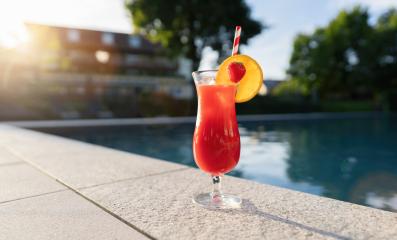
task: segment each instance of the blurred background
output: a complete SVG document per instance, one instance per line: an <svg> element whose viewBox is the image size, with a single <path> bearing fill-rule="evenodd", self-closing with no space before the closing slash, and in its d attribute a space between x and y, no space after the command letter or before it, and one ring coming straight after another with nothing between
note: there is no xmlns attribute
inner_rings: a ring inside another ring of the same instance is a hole
<svg viewBox="0 0 397 240"><path fill-rule="evenodd" d="M155 0L2 0L0 4L0 121L63 119L98 119L196 115L196 98L191 72L198 69L213 69L231 54L235 25L242 25L240 52L257 60L262 67L265 75L264 83L258 95L251 101L237 105L238 115L281 113L301 113L273 116L265 115L249 121L250 117L240 119L239 128L241 135L241 161L230 174L238 177L392 211L397 211L397 119L394 113L397 109L397 0L294 0L272 1L248 0L171 0L167 1ZM193 122L166 124L146 124L140 119L139 125L94 127L90 126L60 127L65 121L55 128L44 127L34 129L83 141L193 166L192 146Z"/></svg>
<svg viewBox="0 0 397 240"><path fill-rule="evenodd" d="M273 2L249 0L221 1L141 1L76 0L62 1L39 0L35 1L14 0L1 2L0 16L0 120L105 118L195 115L196 110L194 92L190 74L192 70L216 68L218 64L230 54L235 25L243 25L241 53L250 55L262 65L265 75L264 83L259 96L250 102L238 105L238 114L286 113L292 112L395 111L397 107L397 20L396 1L390 0L372 1L368 0L330 1L313 2L308 0ZM222 9L214 14L207 14L214 9Z"/></svg>

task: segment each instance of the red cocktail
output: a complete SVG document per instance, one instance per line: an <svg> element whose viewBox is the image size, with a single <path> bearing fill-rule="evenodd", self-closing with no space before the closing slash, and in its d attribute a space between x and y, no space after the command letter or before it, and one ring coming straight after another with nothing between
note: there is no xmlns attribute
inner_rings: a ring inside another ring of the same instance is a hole
<svg viewBox="0 0 397 240"><path fill-rule="evenodd" d="M241 199L234 196L223 194L220 189L220 179L223 174L231 171L237 165L240 155L240 137L236 117L235 106L236 84L216 84L215 79L217 71L211 70L209 71L198 71L193 73L197 91L198 101L198 108L196 124L193 140L193 150L195 161L199 168L212 176L213 184L213 192L200 194L194 197L193 201L203 206L209 208L233 208L240 207Z"/></svg>
<svg viewBox="0 0 397 240"><path fill-rule="evenodd" d="M193 141L193 150L195 160L200 169L214 176L218 176L231 171L238 164L240 153L240 137L236 118L234 97L235 99L236 87L233 85L197 85L198 105L197 121Z"/></svg>
<svg viewBox="0 0 397 240"><path fill-rule="evenodd" d="M194 202L204 207L211 208L238 208L241 204L241 199L235 196L223 194L220 189L220 181L223 174L229 172L237 165L240 155L240 138L236 118L235 107L235 103L246 102L253 98L259 91L263 84L263 73L261 68L255 60L246 55L237 55L241 31L241 26L236 26L235 39L234 37L232 56L224 60L219 67L219 71L214 70L193 72L194 81L197 89L198 103L198 108L196 126L193 141L193 151L196 164L205 172L212 175L213 185L213 192L200 194L193 198Z"/></svg>

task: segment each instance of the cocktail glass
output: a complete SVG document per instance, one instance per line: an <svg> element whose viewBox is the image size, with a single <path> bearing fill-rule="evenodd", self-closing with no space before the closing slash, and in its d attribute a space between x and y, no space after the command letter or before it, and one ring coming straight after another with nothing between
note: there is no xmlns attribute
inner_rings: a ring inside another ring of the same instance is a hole
<svg viewBox="0 0 397 240"><path fill-rule="evenodd" d="M193 150L195 162L201 170L211 175L213 185L213 189L211 193L204 193L194 196L193 201L202 206L208 208L222 209L227 208L239 208L241 204L241 198L231 195L222 193L221 188L221 179L224 174L229 172L237 165L240 155L240 137L236 118L235 105L236 85L216 85L215 79L217 70L209 70L207 71L197 71L192 73L196 87L198 99L198 107L196 125L193 140Z"/></svg>

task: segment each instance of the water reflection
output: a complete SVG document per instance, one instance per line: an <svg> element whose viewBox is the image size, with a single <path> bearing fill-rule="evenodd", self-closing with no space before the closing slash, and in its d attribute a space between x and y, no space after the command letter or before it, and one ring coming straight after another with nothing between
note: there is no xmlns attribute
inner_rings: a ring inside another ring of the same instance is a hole
<svg viewBox="0 0 397 240"><path fill-rule="evenodd" d="M267 130L262 124L253 129L248 129L244 127L240 126L242 144L241 155L241 160L237 168L238 171L242 172L242 177L260 182L267 183L300 191L302 191L321 195L323 187L314 185L308 182L298 181L291 185L291 180L288 174L288 162L291 156L292 146L288 140L290 137L290 133L282 131L275 131L271 129Z"/></svg>
<svg viewBox="0 0 397 240"><path fill-rule="evenodd" d="M379 118L377 119L323 120L272 122L264 122L240 123L240 129L242 148L240 162L235 170L229 174L235 176L306 192L392 211L397 211L397 127L393 122L393 118ZM191 148L194 124L184 124L178 125L121 127L60 129L42 130L80 140L188 165L195 166Z"/></svg>
<svg viewBox="0 0 397 240"><path fill-rule="evenodd" d="M261 174L256 174L255 177L247 176L256 180L337 199L394 211L397 211L396 199L397 193L397 152L396 145L397 128L390 119L360 119L358 120L311 121L255 124L245 124L245 137L252 138L259 142L262 151L267 151L266 155L256 156L256 169L272 168L275 164L282 165L281 161L285 163L286 168L283 174L276 170L278 179L269 179L270 173L260 179ZM272 147L270 143L284 149L284 153L280 153L279 149ZM260 160L262 156L268 160ZM272 161L271 165L267 161Z"/></svg>
<svg viewBox="0 0 397 240"><path fill-rule="evenodd" d="M387 210L392 211L397 211L397 176L389 173L390 172L375 172L367 175L359 179L356 183L351 190L350 194L350 198L353 202L364 203L370 206Z"/></svg>

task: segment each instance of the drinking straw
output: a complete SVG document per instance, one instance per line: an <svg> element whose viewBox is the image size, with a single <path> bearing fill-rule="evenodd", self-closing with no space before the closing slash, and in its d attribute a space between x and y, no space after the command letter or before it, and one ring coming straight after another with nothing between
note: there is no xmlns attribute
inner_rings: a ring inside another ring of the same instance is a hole
<svg viewBox="0 0 397 240"><path fill-rule="evenodd" d="M236 26L234 39L233 46L232 55L236 55L238 52L239 43L240 39L241 31L241 26Z"/></svg>

